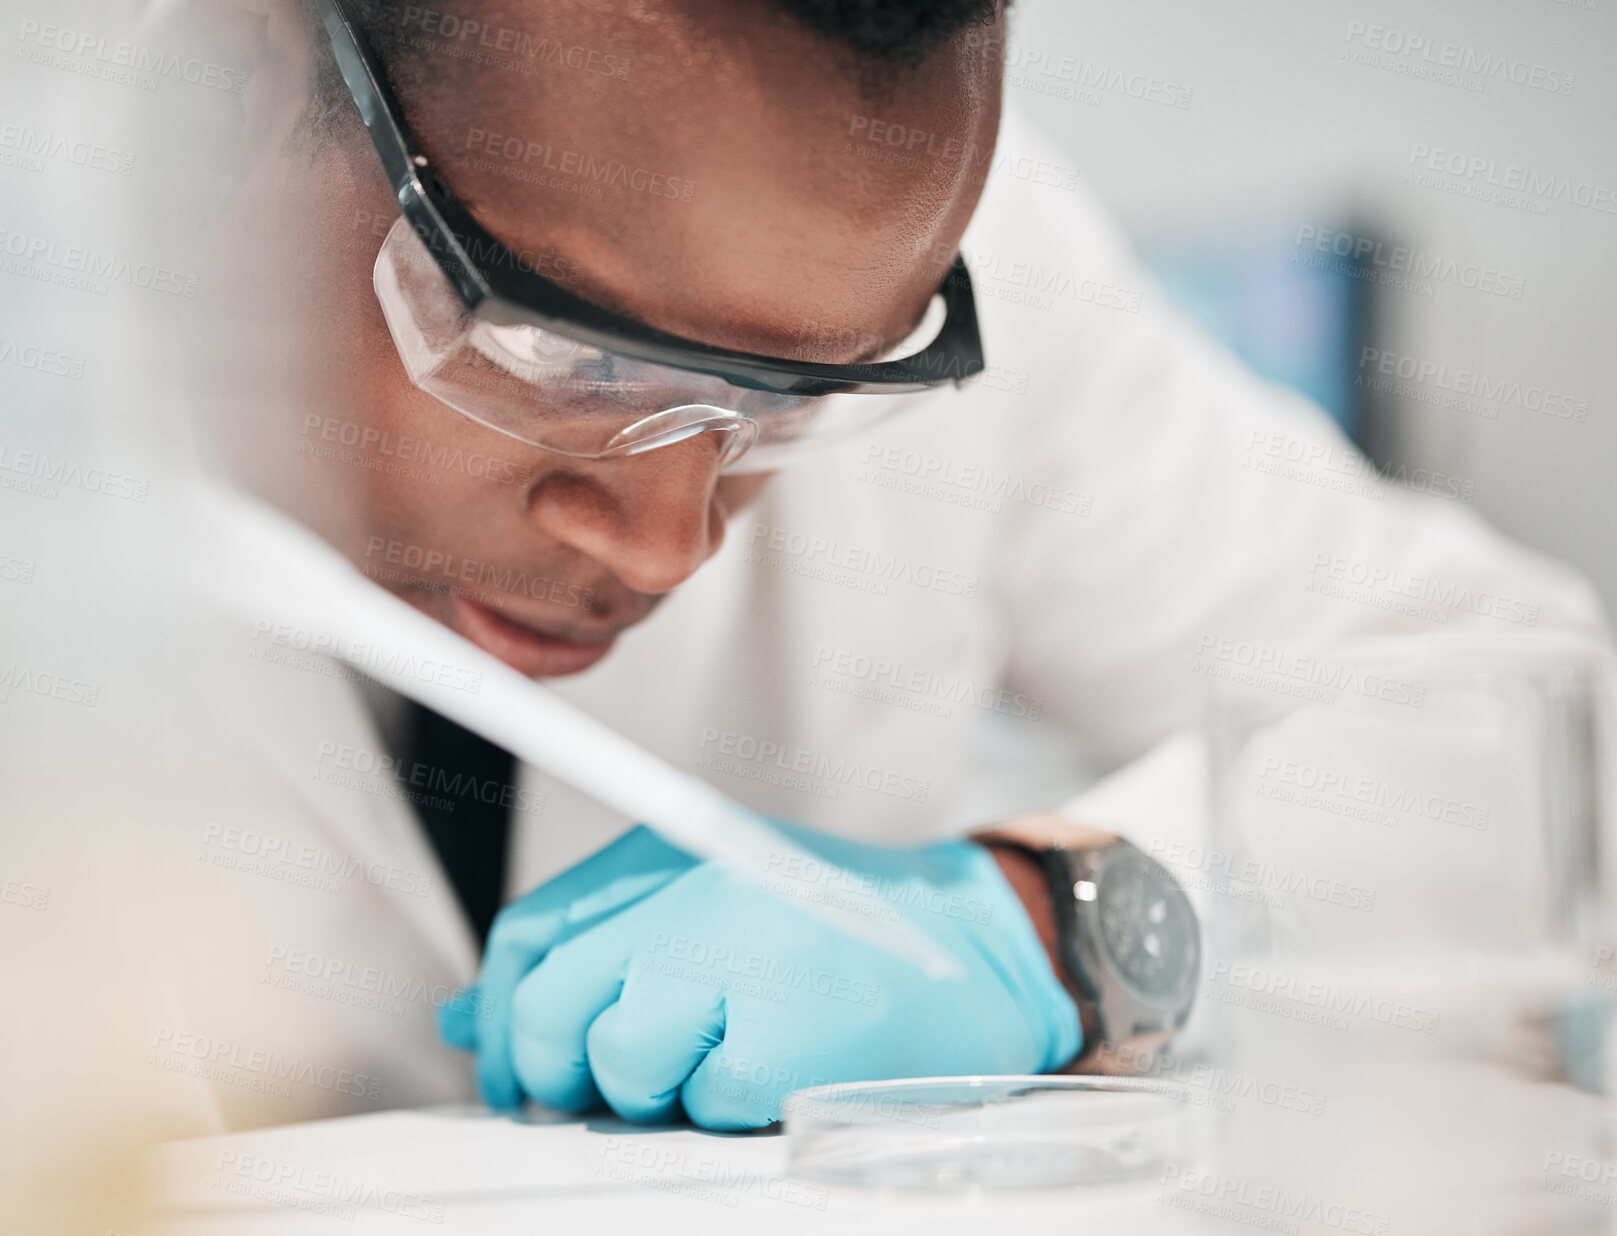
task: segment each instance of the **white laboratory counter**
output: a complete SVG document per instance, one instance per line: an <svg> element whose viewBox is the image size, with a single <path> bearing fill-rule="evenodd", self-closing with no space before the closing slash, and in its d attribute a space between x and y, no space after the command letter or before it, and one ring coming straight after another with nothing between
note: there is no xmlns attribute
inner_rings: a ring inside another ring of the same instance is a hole
<svg viewBox="0 0 1617 1236"><path fill-rule="evenodd" d="M645 1128L606 1118L513 1120L471 1107L381 1113L167 1144L153 1150L153 1236L313 1236L318 1233L414 1232L431 1233L635 1232L669 1236L767 1232L771 1236L834 1229L841 1235L925 1231L929 1236L1006 1231L1022 1234L1091 1232L1168 1236L1200 1230L1194 1215L1169 1203L1185 1195L1155 1182L1099 1189L965 1195L897 1194L813 1184L784 1175L787 1140L775 1134L718 1135L687 1128Z"/></svg>

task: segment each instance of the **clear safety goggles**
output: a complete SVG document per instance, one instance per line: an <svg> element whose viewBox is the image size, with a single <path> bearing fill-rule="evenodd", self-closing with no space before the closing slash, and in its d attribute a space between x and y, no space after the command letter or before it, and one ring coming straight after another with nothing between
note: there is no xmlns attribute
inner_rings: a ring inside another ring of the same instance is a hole
<svg viewBox="0 0 1617 1236"><path fill-rule="evenodd" d="M772 469L799 452L855 434L908 406L910 396L966 383L986 368L971 281L963 257L956 256L912 339L881 359L831 363L756 354L673 335L591 303L541 274L481 225L443 178L411 132L371 44L345 0L316 0L334 56L400 206L401 216L384 242L375 269L375 289L410 380L465 415L522 441L573 456L598 459L631 455L709 432L723 433L723 466L731 471Z"/></svg>
<svg viewBox="0 0 1617 1236"><path fill-rule="evenodd" d="M470 312L408 220L400 216L383 242L374 270L374 286L397 351L413 384L470 418L525 443L570 456L595 460L635 455L707 432L722 435L720 466L726 472L770 471L814 450L851 437L931 396L938 387L892 394L846 393L807 395L746 388L710 374L635 358L581 342L533 324L498 325ZM905 357L937 333L945 313L941 298L934 299L919 328L892 352Z"/></svg>

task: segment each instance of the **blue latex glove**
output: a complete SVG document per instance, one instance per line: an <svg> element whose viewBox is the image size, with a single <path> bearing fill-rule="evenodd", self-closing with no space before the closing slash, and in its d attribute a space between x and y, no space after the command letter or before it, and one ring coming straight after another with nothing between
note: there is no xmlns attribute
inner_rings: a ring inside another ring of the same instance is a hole
<svg viewBox="0 0 1617 1236"><path fill-rule="evenodd" d="M698 864L696 858L668 843L650 829L639 825L610 845L498 912L486 947L478 987L462 993L439 1010L440 1032L449 1045L478 1052L478 1084L487 1104L505 1109L521 1106L524 1098L511 1067L511 1000L518 983L555 947L651 894Z"/></svg>
<svg viewBox="0 0 1617 1236"><path fill-rule="evenodd" d="M787 827L783 829L825 864L805 872L814 895L834 899L856 887L875 891L887 913L911 920L961 964L963 978L930 980L916 967L841 932L798 903L752 886L711 863L698 863L642 828L503 911L491 934L480 994L492 1014L445 1030L452 1043L476 1049L484 1097L494 1106L512 1106L525 1094L554 1109L579 1112L606 1102L626 1120L664 1120L681 1104L694 1123L719 1130L758 1127L778 1120L783 1096L797 1088L825 1083L906 1076L1045 1072L1076 1056L1081 1040L1076 1008L1053 972L1025 912L986 849L962 841L915 849L882 848Z"/></svg>

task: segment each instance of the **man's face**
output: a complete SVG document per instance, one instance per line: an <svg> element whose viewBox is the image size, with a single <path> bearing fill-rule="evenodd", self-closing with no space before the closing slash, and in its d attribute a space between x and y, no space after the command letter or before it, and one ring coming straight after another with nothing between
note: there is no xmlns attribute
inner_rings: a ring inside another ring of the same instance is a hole
<svg viewBox="0 0 1617 1236"><path fill-rule="evenodd" d="M763 0L714 0L686 5L468 3L478 29L413 6L397 6L417 56L397 87L408 120L435 166L484 227L591 301L687 338L773 355L832 361L862 359L910 334L941 278L980 192L998 122L999 80L995 32L973 27L914 70L875 68L894 85L875 102L846 54L775 16ZM231 259L262 291L258 304L291 306L299 323L282 342L228 368L239 383L255 361L297 405L273 411L235 446L255 485L325 534L372 578L530 677L581 672L719 549L728 519L759 494L765 476L719 473L721 435L707 433L636 456L596 462L544 451L489 429L412 386L402 367L371 286L375 256L398 211L364 131L348 125L344 139L258 169L237 213L246 236L288 235L287 220L303 220L291 244L238 245ZM602 183L582 173L584 160L623 166Z"/></svg>

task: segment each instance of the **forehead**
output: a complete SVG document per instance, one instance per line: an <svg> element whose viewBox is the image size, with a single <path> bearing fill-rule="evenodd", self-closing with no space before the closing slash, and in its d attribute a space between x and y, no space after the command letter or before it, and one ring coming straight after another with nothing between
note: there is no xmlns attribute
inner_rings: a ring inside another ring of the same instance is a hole
<svg viewBox="0 0 1617 1236"><path fill-rule="evenodd" d="M403 6L393 35L406 49L398 90L409 121L442 175L485 225L507 244L561 257L580 295L664 329L729 346L783 354L800 352L822 333L901 336L932 291L973 207L997 126L997 73L979 55L943 53L872 96L866 68L772 12L766 0L710 0L700 6L490 4L474 21L425 7Z"/></svg>

